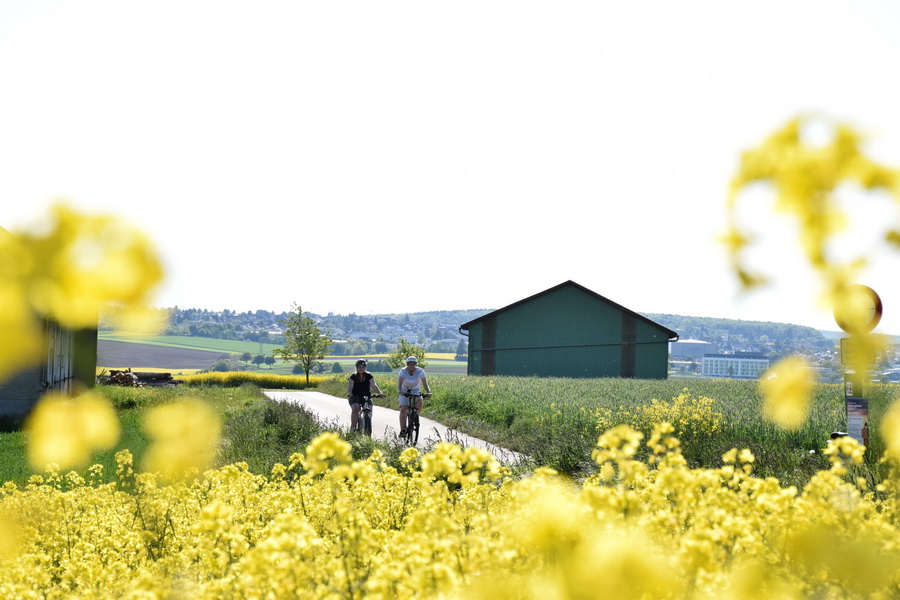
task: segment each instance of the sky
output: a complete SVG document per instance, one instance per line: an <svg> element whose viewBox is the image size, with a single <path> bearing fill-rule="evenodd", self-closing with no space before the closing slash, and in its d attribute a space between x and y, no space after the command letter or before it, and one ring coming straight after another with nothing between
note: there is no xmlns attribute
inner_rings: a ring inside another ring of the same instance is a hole
<svg viewBox="0 0 900 600"><path fill-rule="evenodd" d="M295 303L316 314L364 314L500 308L570 279L633 311L792 323L837 331L833 314L817 303L817 282L800 255L795 222L772 211L772 194L756 189L741 200L743 220L759 237L750 259L774 281L768 288L742 295L718 238L726 227L725 199L741 153L799 114L849 123L867 135L867 153L887 166L900 166L900 4L886 1L803 0L582 2L264 1L2 1L0 9L0 226L14 231L40 219L59 198L90 214L113 214L142 229L154 241L168 273L153 302L159 307L286 311ZM886 251L878 236L897 221L900 205L881 195L847 196L851 230L834 250L836 256L866 253L873 265L859 279L876 290L885 305L879 332L900 335L900 253Z"/></svg>

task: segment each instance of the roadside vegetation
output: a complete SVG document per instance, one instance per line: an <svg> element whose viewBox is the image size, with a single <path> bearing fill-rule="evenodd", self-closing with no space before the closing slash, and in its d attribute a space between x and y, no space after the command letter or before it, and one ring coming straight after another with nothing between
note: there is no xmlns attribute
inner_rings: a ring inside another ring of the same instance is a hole
<svg viewBox="0 0 900 600"><path fill-rule="evenodd" d="M763 397L756 381L696 379L686 389L684 381L670 380L590 379L558 379L503 377L433 377L429 378L436 395L426 401L423 415L459 430L530 457L536 465L545 465L574 477L585 477L596 467L591 457L599 434L625 423L649 438L655 424L670 422L682 444L682 452L690 465L709 468L721 464L721 456L732 448L749 448L757 458L755 473L775 477L790 485L801 485L829 463L823 453L832 432L846 428L844 400L839 385L816 385L808 419L800 430L790 432L762 419ZM872 422L878 423L886 407L900 395L900 386L873 385L869 397ZM877 459L883 450L883 443L874 435L867 458L871 478L879 477ZM318 390L340 396L344 386L343 379L335 378L321 382ZM388 397L375 401L383 406L397 407L396 386L383 385Z"/></svg>
<svg viewBox="0 0 900 600"><path fill-rule="evenodd" d="M577 479L590 475L597 467L591 457L599 435L619 425L628 425L648 438L657 423L671 422L687 462L694 467L712 468L721 465L721 456L733 448L747 448L756 456L755 472L762 477L776 477L785 484L802 485L816 472L828 466L828 458L822 454L831 433L847 426L841 389L835 385L817 385L808 419L801 430L790 432L765 421L761 415L762 397L755 381L696 380L686 389L683 381L432 376L435 395L426 402L424 415L465 433L529 456L534 466L548 466ZM402 449L349 435L336 424L320 422L303 407L268 399L260 389L305 389L303 377L237 372L197 374L185 377L187 384L174 388L100 386L98 390L112 401L124 429L117 447L97 454L94 460L109 473L115 473L115 453L127 447L139 461L149 442L141 427L141 415L147 408L187 397L197 397L213 406L223 416L224 430L218 465L244 461L255 474L267 474L277 462L284 464L322 431L337 431L354 445L354 455L363 459L376 447L393 461ZM23 433L0 433L0 480L23 483L31 474L24 459ZM886 407L900 394L900 386L874 385L869 395L873 422L878 424ZM345 388L344 376L323 376L310 379L317 390L343 398ZM877 460L884 448L878 436L873 436L867 456L867 477L873 480L881 477ZM375 402L395 409L397 405L396 388L387 379L380 384L388 396Z"/></svg>

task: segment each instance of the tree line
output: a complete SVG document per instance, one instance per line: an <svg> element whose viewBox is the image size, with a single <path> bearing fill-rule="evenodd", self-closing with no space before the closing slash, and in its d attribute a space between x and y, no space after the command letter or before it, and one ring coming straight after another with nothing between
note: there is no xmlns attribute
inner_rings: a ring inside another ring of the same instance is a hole
<svg viewBox="0 0 900 600"><path fill-rule="evenodd" d="M347 315L305 313L323 330L335 334L329 354L350 356L388 353L396 342L388 341L388 333L402 332L398 336L425 347L428 352L459 352L459 342L465 340L458 332L458 326L491 311L485 309L472 310L438 311L405 314ZM785 354L800 351L813 352L834 349L834 341L812 328L793 324L649 313L644 316L678 333L681 340L696 339L712 342L722 347L735 346L763 346ZM287 311L279 313L263 310L242 312L175 308L157 310L164 334L282 344L286 341L281 333L273 333L291 314ZM112 329L111 320L104 315L100 321L100 329Z"/></svg>

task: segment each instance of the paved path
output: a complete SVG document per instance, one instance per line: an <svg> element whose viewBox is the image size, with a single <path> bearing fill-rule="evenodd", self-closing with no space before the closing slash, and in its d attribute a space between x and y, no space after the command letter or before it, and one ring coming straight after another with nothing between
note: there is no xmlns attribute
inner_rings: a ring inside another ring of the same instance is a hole
<svg viewBox="0 0 900 600"><path fill-rule="evenodd" d="M349 429L351 411L347 400L315 391L298 391L270 390L263 393L274 400L291 402L304 405L314 412L324 424L334 424L340 427ZM521 457L518 453L492 445L482 440L466 435L427 418L420 416L420 433L418 445L420 449L429 446L431 442L446 441L457 443L464 447L473 446L489 449L504 464L513 464L521 461ZM375 405L373 409L373 437L380 439L395 439L399 430L399 411Z"/></svg>

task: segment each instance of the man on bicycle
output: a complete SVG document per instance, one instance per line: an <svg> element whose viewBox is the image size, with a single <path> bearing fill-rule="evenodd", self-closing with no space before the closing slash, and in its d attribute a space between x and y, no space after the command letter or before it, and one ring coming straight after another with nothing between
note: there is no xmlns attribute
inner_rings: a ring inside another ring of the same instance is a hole
<svg viewBox="0 0 900 600"><path fill-rule="evenodd" d="M398 380L398 389L400 412L400 436L403 437L406 433L408 408L410 401L410 397L415 397L416 407L420 412L422 408L422 393L420 387L424 387L426 397L430 396L431 392L426 377L424 370L417 365L418 361L416 357L410 356L406 360L407 365L406 368L400 370Z"/></svg>
<svg viewBox="0 0 900 600"><path fill-rule="evenodd" d="M377 385L373 375L367 371L367 360L361 359L356 362L356 372L351 375L348 380L348 389L347 393L351 409L351 429L354 430L358 427L358 423L361 405L364 399L372 396L371 389L374 388L378 397L383 397L383 394Z"/></svg>

